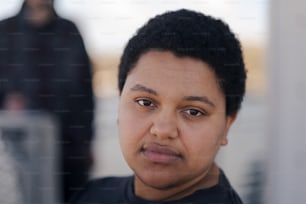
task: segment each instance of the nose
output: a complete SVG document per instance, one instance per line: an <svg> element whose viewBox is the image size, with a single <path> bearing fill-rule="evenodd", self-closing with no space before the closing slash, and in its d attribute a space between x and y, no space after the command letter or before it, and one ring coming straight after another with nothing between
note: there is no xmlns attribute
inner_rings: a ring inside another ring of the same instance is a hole
<svg viewBox="0 0 306 204"><path fill-rule="evenodd" d="M179 133L178 129L177 122L176 114L169 111L161 111L161 112L156 114L156 115L153 119L153 121L150 129L150 133L161 140L164 139L173 139L177 137L178 137Z"/></svg>

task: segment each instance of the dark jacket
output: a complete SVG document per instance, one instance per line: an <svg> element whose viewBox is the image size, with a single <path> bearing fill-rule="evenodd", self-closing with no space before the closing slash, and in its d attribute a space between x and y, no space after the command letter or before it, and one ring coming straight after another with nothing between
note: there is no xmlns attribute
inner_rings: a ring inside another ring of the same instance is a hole
<svg viewBox="0 0 306 204"><path fill-rule="evenodd" d="M172 201L148 201L136 196L134 193L134 176L126 177L110 177L92 180L77 194L73 198L70 203L73 204L117 204L173 204L243 204L239 196L232 187L229 182L222 170L221 169L219 177L219 181L217 185L204 189L199 190L188 196L178 200Z"/></svg>

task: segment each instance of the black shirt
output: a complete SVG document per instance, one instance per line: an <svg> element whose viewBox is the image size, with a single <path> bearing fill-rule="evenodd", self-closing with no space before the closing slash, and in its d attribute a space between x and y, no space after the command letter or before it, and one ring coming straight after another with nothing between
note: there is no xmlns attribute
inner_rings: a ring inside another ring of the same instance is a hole
<svg viewBox="0 0 306 204"><path fill-rule="evenodd" d="M209 188L199 190L190 195L179 200L173 201L148 201L136 196L134 193L133 186L134 176L126 177L111 177L94 180L90 181L84 189L78 194L73 198L71 204L242 204L242 202L238 195L231 186L224 173L220 171L219 181L217 185Z"/></svg>

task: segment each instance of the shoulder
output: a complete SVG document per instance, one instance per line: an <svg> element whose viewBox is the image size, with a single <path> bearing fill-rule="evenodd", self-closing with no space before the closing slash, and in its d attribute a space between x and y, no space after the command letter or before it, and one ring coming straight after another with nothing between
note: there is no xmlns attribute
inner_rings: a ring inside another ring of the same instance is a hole
<svg viewBox="0 0 306 204"><path fill-rule="evenodd" d="M15 17L11 17L0 21L0 29L3 30L7 31L13 28L11 27L15 25L16 25L17 21L17 18Z"/></svg>
<svg viewBox="0 0 306 204"><path fill-rule="evenodd" d="M58 16L55 22L56 24L56 31L62 38L60 39L64 39L64 42L61 43L67 43L76 46L83 46L83 40L82 35L79 29L75 23L69 20L59 17Z"/></svg>
<svg viewBox="0 0 306 204"><path fill-rule="evenodd" d="M190 196L185 198L183 202L190 202L199 204L204 203L212 203L233 204L242 204L242 202L239 196L233 188L228 180L222 170L220 170L219 180L218 184L209 188L199 190Z"/></svg>
<svg viewBox="0 0 306 204"><path fill-rule="evenodd" d="M110 203L115 202L118 198L123 197L123 195L129 183L132 179L132 177L105 177L107 178L96 179L89 181L85 187L76 195L72 198L71 204L76 204L95 203L99 202Z"/></svg>
<svg viewBox="0 0 306 204"><path fill-rule="evenodd" d="M75 23L69 20L58 16L56 20L58 26L60 26L64 29L69 30L73 32L79 32L77 27Z"/></svg>
<svg viewBox="0 0 306 204"><path fill-rule="evenodd" d="M220 169L219 183L218 186L220 188L220 192L223 192L223 196L226 201L226 203L233 204L242 204L241 198L240 198L238 194L231 185L229 181L224 172Z"/></svg>

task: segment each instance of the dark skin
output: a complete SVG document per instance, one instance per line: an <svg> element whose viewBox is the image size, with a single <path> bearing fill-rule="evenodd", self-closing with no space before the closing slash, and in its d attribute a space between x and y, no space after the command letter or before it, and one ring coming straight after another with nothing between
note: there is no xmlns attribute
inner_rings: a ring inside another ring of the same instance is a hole
<svg viewBox="0 0 306 204"><path fill-rule="evenodd" d="M226 112L224 95L220 88L215 75L208 64L196 59L188 57L178 57L167 51L151 51L142 55L128 76L120 96L119 114L118 119L120 144L124 156L128 164L135 173L134 188L135 194L143 199L156 201L175 200L188 196L198 190L214 186L218 183L219 170L214 161L216 155L220 147L227 144L227 134L231 124L235 121L235 116L227 116Z"/></svg>

